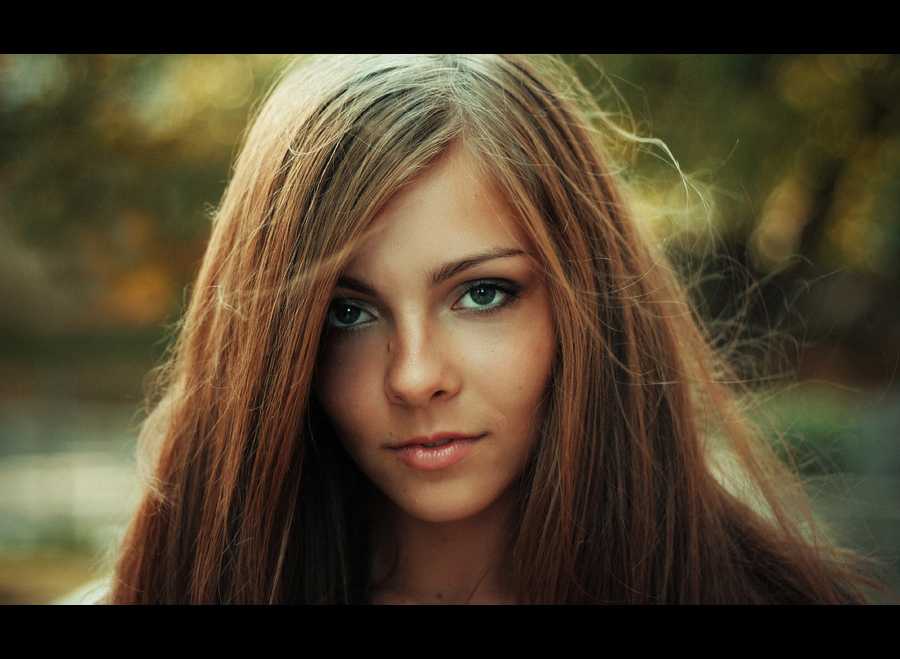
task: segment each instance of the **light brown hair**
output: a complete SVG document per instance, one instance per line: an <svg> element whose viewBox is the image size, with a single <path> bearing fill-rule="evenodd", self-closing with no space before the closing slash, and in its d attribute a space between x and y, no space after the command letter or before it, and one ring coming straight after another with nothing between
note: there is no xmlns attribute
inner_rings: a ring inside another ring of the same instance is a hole
<svg viewBox="0 0 900 659"><path fill-rule="evenodd" d="M152 466L146 492L121 548L112 603L363 603L368 599L372 532L370 484L343 452L311 393L318 348L332 289L349 255L383 204L452 145L469 151L515 210L544 270L558 340L545 425L536 457L523 480L510 570L520 603L648 603L843 602L863 600L864 579L846 564L844 554L812 538L802 499L787 498L784 473L739 411L728 370L710 348L667 261L642 232L593 118L601 114L571 73L555 80L526 58L499 56L313 58L287 73L267 99L249 133L217 215L209 246L164 379L161 397L141 436ZM721 474L730 468L753 497L739 496ZM715 463L719 442L729 457L727 469Z"/></svg>

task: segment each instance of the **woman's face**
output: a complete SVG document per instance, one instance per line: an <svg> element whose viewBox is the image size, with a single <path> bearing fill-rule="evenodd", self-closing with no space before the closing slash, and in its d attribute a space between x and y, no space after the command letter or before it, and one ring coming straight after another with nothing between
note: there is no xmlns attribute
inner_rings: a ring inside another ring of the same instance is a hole
<svg viewBox="0 0 900 659"><path fill-rule="evenodd" d="M379 213L367 238L354 253L334 290L315 391L346 449L358 465L394 504L414 518L435 522L462 520L484 511L508 492L533 455L542 423L555 342L548 295L530 249L507 205L477 173L465 153L455 149L421 174Z"/></svg>

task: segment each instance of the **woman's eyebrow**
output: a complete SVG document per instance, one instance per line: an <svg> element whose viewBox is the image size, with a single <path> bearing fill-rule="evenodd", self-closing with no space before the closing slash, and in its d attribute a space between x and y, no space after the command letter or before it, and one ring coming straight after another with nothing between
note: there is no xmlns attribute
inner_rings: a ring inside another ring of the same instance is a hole
<svg viewBox="0 0 900 659"><path fill-rule="evenodd" d="M343 275L337 280L336 287L347 289L371 297L377 297L377 292L375 288L368 283L360 279L344 275Z"/></svg>
<svg viewBox="0 0 900 659"><path fill-rule="evenodd" d="M458 273L487 261L495 259L528 254L524 251L517 248L498 248L487 252L447 263L434 270L430 276L430 285L432 288L437 286Z"/></svg>
<svg viewBox="0 0 900 659"><path fill-rule="evenodd" d="M499 248L446 263L432 271L429 277L429 285L432 289L462 271L488 261L496 259L528 254L519 248ZM335 286L371 297L378 297L378 292L374 286L362 279L345 275L341 275Z"/></svg>

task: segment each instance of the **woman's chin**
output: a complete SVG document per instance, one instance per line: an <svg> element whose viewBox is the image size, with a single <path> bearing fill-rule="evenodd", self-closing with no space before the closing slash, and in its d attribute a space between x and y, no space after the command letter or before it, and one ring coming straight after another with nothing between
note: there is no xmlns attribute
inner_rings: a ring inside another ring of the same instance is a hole
<svg viewBox="0 0 900 659"><path fill-rule="evenodd" d="M433 524L446 524L493 519L495 515L505 516L512 498L503 493L495 494L479 492L458 492L452 493L436 491L413 497L389 497L389 501L396 510L412 520Z"/></svg>

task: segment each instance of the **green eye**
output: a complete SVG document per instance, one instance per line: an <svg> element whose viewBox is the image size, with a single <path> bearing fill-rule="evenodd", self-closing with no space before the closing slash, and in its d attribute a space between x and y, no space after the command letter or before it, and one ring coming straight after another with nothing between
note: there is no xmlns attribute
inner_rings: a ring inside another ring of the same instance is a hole
<svg viewBox="0 0 900 659"><path fill-rule="evenodd" d="M347 305L342 305L334 309L333 310L333 316L336 322L343 325L351 325L358 321L362 311L359 308Z"/></svg>
<svg viewBox="0 0 900 659"><path fill-rule="evenodd" d="M498 292L497 287L483 284L471 289L468 293L469 298L476 306L485 306L490 304L496 299Z"/></svg>
<svg viewBox="0 0 900 659"><path fill-rule="evenodd" d="M487 312L501 309L518 298L521 287L505 280L497 281L482 281L468 287L456 303L455 307L461 310L479 312Z"/></svg>
<svg viewBox="0 0 900 659"><path fill-rule="evenodd" d="M340 329L351 328L359 326L369 322L374 319L374 315L359 306L348 300L339 300L332 303L328 316L327 322L330 327Z"/></svg>

